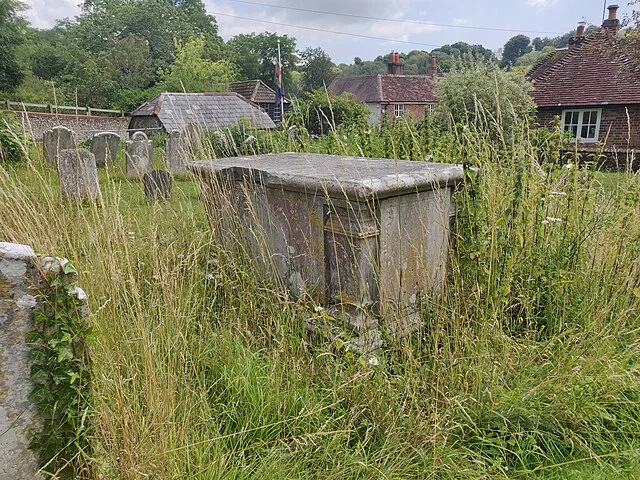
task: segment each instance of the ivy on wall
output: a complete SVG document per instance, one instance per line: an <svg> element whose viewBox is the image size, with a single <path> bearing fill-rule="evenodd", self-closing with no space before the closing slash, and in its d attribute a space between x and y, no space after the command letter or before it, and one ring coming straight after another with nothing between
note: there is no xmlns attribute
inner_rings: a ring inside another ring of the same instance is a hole
<svg viewBox="0 0 640 480"><path fill-rule="evenodd" d="M38 452L43 471L65 476L82 477L87 474L92 426L91 418L89 353L86 341L91 332L91 327L84 315L85 303L84 293L76 286L78 272L69 261L48 257L41 263L44 286L41 292L41 304L34 310L34 329L30 332L29 341L32 345L30 356L32 364L30 378L33 384L31 397L42 420L42 430L32 433L30 447Z"/></svg>

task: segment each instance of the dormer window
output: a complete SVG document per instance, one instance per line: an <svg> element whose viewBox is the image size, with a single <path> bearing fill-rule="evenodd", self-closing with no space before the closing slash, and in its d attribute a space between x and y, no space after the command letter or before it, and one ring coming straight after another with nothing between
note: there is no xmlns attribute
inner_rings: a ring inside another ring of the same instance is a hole
<svg viewBox="0 0 640 480"><path fill-rule="evenodd" d="M582 142L596 142L598 139L601 115L601 109L586 109L582 110L564 110L562 118L563 131L568 132Z"/></svg>

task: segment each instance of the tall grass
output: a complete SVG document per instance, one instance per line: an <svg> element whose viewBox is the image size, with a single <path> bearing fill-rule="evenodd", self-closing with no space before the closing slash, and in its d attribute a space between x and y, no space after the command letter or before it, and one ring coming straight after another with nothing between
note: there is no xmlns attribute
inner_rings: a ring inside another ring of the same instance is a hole
<svg viewBox="0 0 640 480"><path fill-rule="evenodd" d="M525 123L517 127L510 142L495 142L473 125L443 136L426 127L398 123L373 131L343 129L317 139L303 133L228 131L224 142L214 138L202 147L207 154L247 154L274 151L309 151L422 160L427 154L436 161L464 162L468 168L465 183L456 196L460 211L454 228L446 292L423 308L424 325L416 335L377 354L378 365L366 358L338 354L327 341L308 339L302 323L310 307L259 281L252 265L238 260L213 240L192 179L179 180L171 203L148 203L139 184L128 182L118 166L100 172L102 195L98 202L80 205L61 202L55 172L33 155L26 165L0 168L0 239L31 244L36 251L69 257L81 271L79 284L88 292L95 335L92 340L96 458L90 459L93 478L143 479L312 478L637 478L640 474L638 451L640 427L638 312L640 297L638 176L626 174L614 189L603 188L587 165L564 169L557 161L552 143L543 144Z"/></svg>

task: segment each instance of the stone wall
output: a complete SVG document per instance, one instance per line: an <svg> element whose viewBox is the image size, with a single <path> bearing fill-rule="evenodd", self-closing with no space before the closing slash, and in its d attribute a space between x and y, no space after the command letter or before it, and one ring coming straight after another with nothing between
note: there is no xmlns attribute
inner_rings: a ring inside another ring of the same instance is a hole
<svg viewBox="0 0 640 480"><path fill-rule="evenodd" d="M129 117L118 117L56 114L28 112L11 112L16 114L24 130L28 132L34 140L42 141L43 135L45 131L57 126L64 126L74 131L78 141L83 141L92 138L95 133L106 132L113 132L125 138L129 122Z"/></svg>
<svg viewBox="0 0 640 480"><path fill-rule="evenodd" d="M39 264L36 255L29 246L0 242L0 480L22 480L38 478L38 460L36 452L28 449L29 442L28 437L31 430L41 430L41 423L35 412L35 406L29 398L32 387L29 377L31 365L29 356L30 346L27 342L27 335L33 328L33 312L40 302L40 293L46 284L43 280L43 274L61 264L62 260L49 257ZM79 288L74 294L86 302L86 296Z"/></svg>

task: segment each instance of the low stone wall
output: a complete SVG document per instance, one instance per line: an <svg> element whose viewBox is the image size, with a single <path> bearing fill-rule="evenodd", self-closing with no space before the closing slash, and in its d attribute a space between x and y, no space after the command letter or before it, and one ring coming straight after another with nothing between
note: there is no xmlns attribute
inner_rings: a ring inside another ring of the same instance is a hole
<svg viewBox="0 0 640 480"><path fill-rule="evenodd" d="M35 404L29 397L33 387L30 379L31 361L29 355L31 345L27 343L27 335L34 329L33 318L34 309L41 305L41 293L47 284L44 280L47 271L55 271L64 261L49 257L39 262L34 252L29 246L0 242L0 480L22 480L38 478L38 453L29 449L29 433L33 430L38 431L42 429L42 423L37 414ZM86 310L86 295L77 287L73 294L83 301Z"/></svg>
<svg viewBox="0 0 640 480"><path fill-rule="evenodd" d="M45 131L57 126L65 126L75 132L77 141L83 141L92 138L95 133L106 132L113 132L125 138L130 118L126 117L93 116L83 115L73 115L25 112L6 112L16 114L24 130L28 132L34 140L42 141L43 135Z"/></svg>

